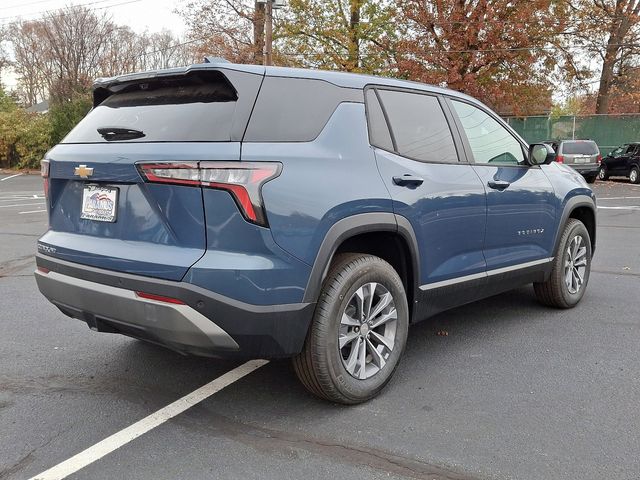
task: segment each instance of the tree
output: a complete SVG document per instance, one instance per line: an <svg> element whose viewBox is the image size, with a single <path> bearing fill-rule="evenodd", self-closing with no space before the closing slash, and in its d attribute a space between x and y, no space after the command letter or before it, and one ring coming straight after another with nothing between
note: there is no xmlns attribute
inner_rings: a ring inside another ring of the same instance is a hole
<svg viewBox="0 0 640 480"><path fill-rule="evenodd" d="M310 0L290 0L276 26L276 37L279 41L276 55L291 57L285 62L306 66L352 72L381 73L387 72L392 62L391 54L396 35L397 26L393 23L394 13L394 2L383 0L332 0L321 2Z"/></svg>
<svg viewBox="0 0 640 480"><path fill-rule="evenodd" d="M189 27L189 37L194 44L195 53L201 57L208 56L219 56L236 63L252 63L263 64L265 4L257 1L245 0L194 0L186 5L184 9L180 11Z"/></svg>
<svg viewBox="0 0 640 480"><path fill-rule="evenodd" d="M38 166L40 161L50 146L50 129L47 116L35 113L29 113L18 105L14 97L7 95L0 86L0 167L27 167L34 168Z"/></svg>
<svg viewBox="0 0 640 480"><path fill-rule="evenodd" d="M398 42L398 70L405 77L438 85L444 85L480 98L499 111L518 114L535 113L550 108L553 83L552 73L558 59L554 58L551 44L556 34L564 28L566 19L566 5L560 0L435 0L428 2L421 0L400 0L400 12L397 24L402 25L402 41Z"/></svg>
<svg viewBox="0 0 640 480"><path fill-rule="evenodd" d="M600 114L609 113L612 108L613 93L633 95L638 83L629 75L637 74L640 63L640 0L570 0L575 27L567 32L568 41L584 50L576 55L583 55L584 51L597 56L601 62L595 111Z"/></svg>

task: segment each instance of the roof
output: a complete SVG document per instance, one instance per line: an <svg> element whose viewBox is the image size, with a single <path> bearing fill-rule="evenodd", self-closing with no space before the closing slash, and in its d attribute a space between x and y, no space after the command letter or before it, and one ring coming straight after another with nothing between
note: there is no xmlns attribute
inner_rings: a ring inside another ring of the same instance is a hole
<svg viewBox="0 0 640 480"><path fill-rule="evenodd" d="M97 78L92 88L107 88L120 83L157 78L161 77L185 75L192 71L211 70L230 70L275 77L304 78L322 80L344 88L361 89L368 85L377 85L413 89L454 96L476 102L477 100L459 92L444 88L412 81L376 76L343 72L296 68L254 65L234 64L222 61L214 61L210 63L197 64L181 67L121 75L107 78Z"/></svg>

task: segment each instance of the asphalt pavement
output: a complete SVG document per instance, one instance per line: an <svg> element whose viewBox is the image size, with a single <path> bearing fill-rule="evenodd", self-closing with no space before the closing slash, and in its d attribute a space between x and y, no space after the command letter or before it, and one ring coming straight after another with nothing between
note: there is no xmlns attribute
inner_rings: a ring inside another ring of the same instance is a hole
<svg viewBox="0 0 640 480"><path fill-rule="evenodd" d="M640 307L640 187L620 180L595 184L598 201L598 243L589 285L583 301L573 310L560 311L538 305L529 286L445 313L411 328L406 354L390 386L375 400L356 407L336 406L313 398L298 384L288 361L273 361L120 447L106 453L67 478L78 479L363 479L640 479ZM40 177L0 175L0 480L28 479L63 462L238 367L240 363L189 357L122 336L93 333L83 323L63 316L38 293L33 276L36 238L47 229Z"/></svg>

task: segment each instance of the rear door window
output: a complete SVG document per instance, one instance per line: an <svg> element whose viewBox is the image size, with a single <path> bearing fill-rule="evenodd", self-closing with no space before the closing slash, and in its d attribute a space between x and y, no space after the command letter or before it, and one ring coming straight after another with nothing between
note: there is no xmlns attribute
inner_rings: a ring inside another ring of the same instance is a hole
<svg viewBox="0 0 640 480"><path fill-rule="evenodd" d="M388 90L379 90L380 99L389 120L392 137L395 142L395 149L399 155L425 162L437 162L458 163L458 157L452 134L438 98L432 95Z"/></svg>
<svg viewBox="0 0 640 480"><path fill-rule="evenodd" d="M598 148L595 142L591 141L578 141L574 142L563 142L562 147L562 153L569 155L597 155L599 152Z"/></svg>
<svg viewBox="0 0 640 480"><path fill-rule="evenodd" d="M110 141L155 142L229 141L238 98L238 94L226 77L219 72L199 72L185 77L169 79L156 79L122 86L120 90L112 93L89 113L67 136L61 143L101 143Z"/></svg>

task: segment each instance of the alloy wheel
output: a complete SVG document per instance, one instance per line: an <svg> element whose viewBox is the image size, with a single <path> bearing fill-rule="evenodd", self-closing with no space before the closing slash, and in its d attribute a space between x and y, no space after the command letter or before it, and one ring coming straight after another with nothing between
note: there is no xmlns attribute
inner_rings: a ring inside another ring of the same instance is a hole
<svg viewBox="0 0 640 480"><path fill-rule="evenodd" d="M380 283L370 282L357 289L348 302L341 316L339 335L339 347L343 365L347 371L352 377L362 380L372 377L384 368L394 348L397 328L397 313L395 304L392 294Z"/></svg>
<svg viewBox="0 0 640 480"><path fill-rule="evenodd" d="M636 183L638 180L638 171L637 169L633 169L630 173L630 179L631 183Z"/></svg>
<svg viewBox="0 0 640 480"><path fill-rule="evenodd" d="M568 291L572 294L578 293L584 282L587 265L587 248L584 244L584 238L580 235L576 235L571 241L567 248L567 254L565 260L564 278Z"/></svg>
<svg viewBox="0 0 640 480"><path fill-rule="evenodd" d="M602 167L599 169L598 176L600 180L605 180L606 178L606 173L604 168Z"/></svg>

